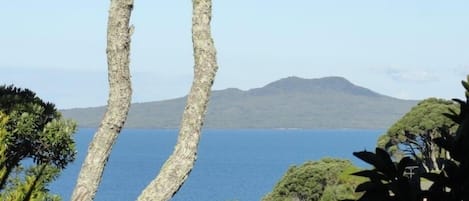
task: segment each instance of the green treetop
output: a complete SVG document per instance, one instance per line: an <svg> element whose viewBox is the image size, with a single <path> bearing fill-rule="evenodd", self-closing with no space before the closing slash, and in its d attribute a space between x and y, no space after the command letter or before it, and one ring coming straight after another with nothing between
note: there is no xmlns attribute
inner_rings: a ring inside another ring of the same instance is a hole
<svg viewBox="0 0 469 201"><path fill-rule="evenodd" d="M422 101L415 106L399 120L390 127L387 132L380 137L378 141L378 146L387 150L394 158L399 159L405 156L411 156L421 161L424 167L428 171L438 170L442 167L438 159L446 157L446 152L436 145L433 140L438 137L440 137L443 130L447 130L453 134L456 130L456 124L443 114L451 110L452 111L459 111L458 106L455 102L447 100L434 98L430 98Z"/></svg>
<svg viewBox="0 0 469 201"><path fill-rule="evenodd" d="M76 125L73 121L63 119L61 115L52 103L47 103L38 98L35 93L27 89L22 89L11 86L0 86L0 198L3 200L56 200L57 198L47 194L46 184L54 180L60 171L69 163L75 159L76 151L74 142L72 136L76 129ZM21 162L26 159L32 159L34 165L27 168L22 167Z"/></svg>
<svg viewBox="0 0 469 201"><path fill-rule="evenodd" d="M300 166L294 166L290 167L283 177L276 185L273 190L263 198L263 201L292 201L296 200L313 201L335 201L348 198L348 199L357 198L359 194L354 193L354 189L362 180L350 176L349 174L358 170L350 161L330 158L326 158L319 161L309 161Z"/></svg>
<svg viewBox="0 0 469 201"><path fill-rule="evenodd" d="M398 162L394 162L388 153L380 148L376 148L375 153L365 151L359 152L355 152L354 155L375 167L370 170L364 170L353 174L362 177L369 179L356 187L356 192L363 192L363 195L357 201L373 201L377 200L390 201L420 201L424 200L433 201L458 201L469 200L469 157L467 157L469 150L469 75L466 81L461 81L465 89L466 100L452 99L457 102L459 107L457 111L449 104L451 108L446 111L442 111L444 116L451 120L451 122L455 124L456 130L452 133L453 126L450 122L450 128L446 127L442 122L436 124L443 127L439 131L440 136L430 140L438 147L445 149L451 158L444 157L440 159L442 165L440 171L424 172L417 171L410 174L409 169L425 162L416 158L404 157ZM420 185L420 177L425 178L427 185ZM441 118L440 121L447 121L447 118Z"/></svg>

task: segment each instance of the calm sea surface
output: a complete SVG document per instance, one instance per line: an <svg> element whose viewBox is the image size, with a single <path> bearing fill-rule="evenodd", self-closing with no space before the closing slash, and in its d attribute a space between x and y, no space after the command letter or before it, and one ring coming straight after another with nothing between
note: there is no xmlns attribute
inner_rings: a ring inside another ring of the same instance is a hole
<svg viewBox="0 0 469 201"><path fill-rule="evenodd" d="M172 200L177 201L255 201L259 200L272 189L275 184L292 164L299 165L308 160L316 160L326 157L338 157L352 160L356 165L363 166L366 165L353 157L352 152L364 150L374 150L377 137L384 131L380 130L205 130L200 143L198 159L192 172L185 184ZM114 148L105 171L101 185L95 200L100 201L131 201L136 199L144 187L155 177L161 166L172 151L177 138L177 130L153 130L127 129L122 132ZM78 159L64 171L58 180L50 186L51 191L61 195L65 200L69 200L71 193L88 145L96 129L80 129L76 136Z"/></svg>

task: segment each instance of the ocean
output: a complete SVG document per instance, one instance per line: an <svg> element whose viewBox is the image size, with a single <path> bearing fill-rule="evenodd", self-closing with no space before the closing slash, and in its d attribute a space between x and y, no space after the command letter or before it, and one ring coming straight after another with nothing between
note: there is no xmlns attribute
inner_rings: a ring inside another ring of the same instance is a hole
<svg viewBox="0 0 469 201"><path fill-rule="evenodd" d="M352 151L374 150L378 136L384 132L383 130L312 130L292 129L214 130L208 129L203 131L196 164L188 179L172 201L258 201L271 190L290 166L299 165L309 160L318 160L325 157L333 157L351 160L356 165L363 167L368 166L353 156ZM131 201L136 199L144 187L155 177L163 163L172 152L177 136L177 130L149 129L124 129L114 147L95 200L100 201ZM77 160L68 166L63 172L60 177L49 186L52 193L61 195L64 200L69 200L82 162L89 144L96 129L82 128L75 135L78 153Z"/></svg>

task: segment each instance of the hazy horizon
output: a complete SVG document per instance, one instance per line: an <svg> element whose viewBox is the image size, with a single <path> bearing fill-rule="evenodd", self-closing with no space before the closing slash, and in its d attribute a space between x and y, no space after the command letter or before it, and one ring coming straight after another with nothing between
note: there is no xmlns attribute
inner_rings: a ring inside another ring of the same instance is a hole
<svg viewBox="0 0 469 201"><path fill-rule="evenodd" d="M246 92L250 90L255 89L261 88L273 82L280 81L278 80L283 79L285 78L280 78L280 79L271 81L271 82L266 83L261 86L255 86L250 88L244 89L243 89L236 87L230 87L222 89L212 89L212 91L221 91L231 89L237 89ZM141 103L154 102L171 100L185 97L188 94L184 94L180 96L179 96L162 99L155 100L141 101L138 102L132 101L132 104L137 103ZM81 107L59 108L63 110L72 109L76 109L94 107L99 107L106 106L106 104L102 104L104 105L96 105ZM424 100L422 99L409 99L393 97L383 93L371 90L375 93L386 96L403 100L408 100L413 101ZM338 77L336 76L329 76L317 78L306 78L298 76L288 76L291 77L295 77L303 79L317 79L329 77ZM359 86L352 82L352 84L353 84L359 87L363 87L367 89L370 89L365 86ZM351 81L344 77L341 77L346 79L349 81ZM287 78L289 77L284 77ZM426 97L429 98L431 97Z"/></svg>
<svg viewBox="0 0 469 201"><path fill-rule="evenodd" d="M213 1L213 14L212 29L220 68L215 81L214 90L236 87L243 90L262 86L270 82L289 76L297 76L305 78L317 78L329 76L342 76L357 85L362 86L379 93L398 98L418 100L430 97L436 97L448 99L464 97L464 91L460 83L469 73L469 16L468 10L469 2L460 0L448 2L432 0L424 2L396 0L329 1L309 0L277 1L254 1L241 0L237 1ZM12 84L35 91L42 99L54 103L60 108L85 107L105 105L107 101L106 29L109 2L85 0L76 2L60 1L36 2L19 0L6 3L0 9L0 18L6 28L2 33L0 55L1 84ZM135 3L131 21L135 28L131 46L131 65L133 89L133 103L169 99L183 96L188 92L192 79L193 65L191 35L191 1L143 1Z"/></svg>

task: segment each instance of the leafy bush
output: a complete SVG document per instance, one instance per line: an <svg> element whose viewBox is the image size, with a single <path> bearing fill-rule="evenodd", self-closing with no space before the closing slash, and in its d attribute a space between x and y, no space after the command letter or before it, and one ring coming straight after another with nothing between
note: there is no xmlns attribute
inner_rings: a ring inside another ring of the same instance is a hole
<svg viewBox="0 0 469 201"><path fill-rule="evenodd" d="M63 119L61 115L52 103L47 103L38 98L35 93L27 89L22 89L11 86L0 86L0 200L25 200L38 201L61 200L58 196L52 195L48 192L47 185L57 177L62 169L75 159L76 151L74 141L72 137L76 129L76 123L70 120ZM29 167L22 167L23 160L32 160L33 164Z"/></svg>
<svg viewBox="0 0 469 201"><path fill-rule="evenodd" d="M265 201L293 201L297 200L308 201L333 201L348 198L354 198L358 195L352 191L359 183L356 178L350 179L349 173L358 169L357 167L353 166L351 162L347 160L334 159L330 158L326 158L319 161L309 161L300 166L291 166L286 173L276 185L271 193L267 194L263 199Z"/></svg>
<svg viewBox="0 0 469 201"><path fill-rule="evenodd" d="M404 174L404 170L406 166L413 165L419 162L408 157L403 158L398 163L394 163L388 154L384 150L377 148L375 153L367 152L357 152L353 154L368 163L373 165L375 169L361 171L353 174L370 179L356 187L356 191L365 193L357 200L362 201L382 200L385 201L419 201L423 200L434 201L456 201L469 200L469 156L468 158L469 148L469 75L466 81L461 82L466 90L466 101L455 99L453 100L459 104L460 108L459 112L455 110L450 110L445 116L458 125L456 135L452 135L449 127L444 126L438 129L441 133L441 137L433 139L434 143L438 146L445 149L450 153L451 159L443 159L441 172L435 173L424 173L420 176L433 182L428 189L422 189L418 181L414 182L408 179Z"/></svg>
<svg viewBox="0 0 469 201"><path fill-rule="evenodd" d="M385 134L378 139L378 147L383 148L396 159L400 159L404 156L410 156L420 161L427 172L434 171L439 171L441 167L440 159L446 157L446 151L434 143L434 139L441 137L441 128L449 128L453 136L457 127L457 125L443 114L449 110L458 111L458 106L455 102L447 100L434 98L429 98L420 102L389 128Z"/></svg>

